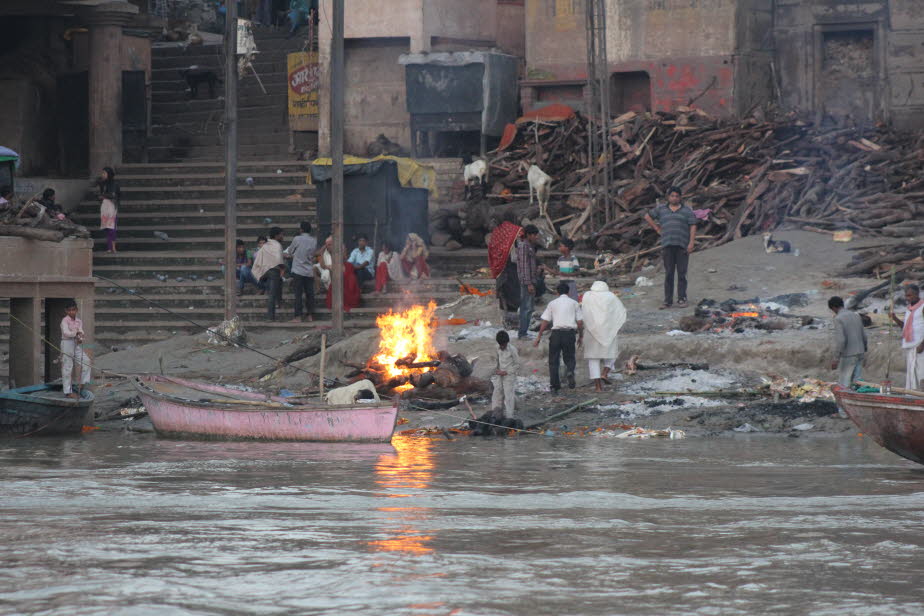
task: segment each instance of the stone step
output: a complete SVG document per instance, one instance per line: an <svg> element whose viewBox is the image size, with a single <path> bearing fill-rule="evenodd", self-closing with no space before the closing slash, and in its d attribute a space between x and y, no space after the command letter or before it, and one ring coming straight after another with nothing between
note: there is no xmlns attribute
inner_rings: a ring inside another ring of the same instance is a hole
<svg viewBox="0 0 924 616"><path fill-rule="evenodd" d="M258 92L262 93L265 87L267 93L280 90L287 91L288 75L284 70L260 75L260 81L251 75L245 76L239 83L238 92L239 96ZM177 93L179 97L184 97L188 86L187 82L178 75L172 75L164 74L162 79L152 79L151 86L151 94L170 93ZM203 99L209 94L207 86L199 86L198 96ZM216 85L216 96L224 96L224 83ZM263 87L259 86L262 81Z"/></svg>
<svg viewBox="0 0 924 616"><path fill-rule="evenodd" d="M219 107L214 110L203 109L179 110L166 111L158 110L152 110L152 124L167 124L179 119L189 122L198 121L221 120L221 111ZM261 104L250 104L239 108L239 117L243 119L247 116L266 118L277 116L281 118L287 118L287 110L284 105L263 103Z"/></svg>
<svg viewBox="0 0 924 616"><path fill-rule="evenodd" d="M224 224L164 224L156 224L124 225L120 224L118 230L118 239L119 245L133 245L139 242L145 242L149 239L168 245L175 243L185 243L202 240L207 237L208 241L224 241ZM275 226L282 228L286 236L291 238L295 235L302 217L291 217L290 221L276 220L268 224L264 222L237 224L237 233L241 238L254 237L267 233L268 229ZM95 229L91 231L94 240L105 242L105 231L101 229ZM169 240L164 240L153 237L153 231L168 233Z"/></svg>
<svg viewBox="0 0 924 616"><path fill-rule="evenodd" d="M195 187L208 186L219 186L223 188L225 184L225 173L207 173L190 173L168 177L148 175L120 174L118 178L121 186L132 189L144 187L162 187L166 181L172 187L191 186ZM291 171L279 173L263 170L256 172L238 173L237 178L238 192L246 192L257 187L282 186L290 187L302 184L307 180L307 170L303 172ZM253 178L253 187L246 182L247 178Z"/></svg>
<svg viewBox="0 0 924 616"><path fill-rule="evenodd" d="M152 124L152 135L169 135L179 137L186 135L205 135L224 134L221 125L221 114L217 114L206 120L197 119L189 120L179 117L166 124ZM246 133L251 132L264 131L268 134L272 134L280 130L278 118L274 117L252 116L239 116L239 131ZM224 155L210 160L223 160Z"/></svg>
<svg viewBox="0 0 924 616"><path fill-rule="evenodd" d="M225 103L223 97L208 98L200 91L199 98L189 100L182 97L170 98L166 96L161 100L154 99L152 106L152 117L161 117L171 114L184 114L192 112L223 112ZM287 91L270 90L266 95L261 91L239 95L238 103L241 109L263 106L271 106L275 108L287 106Z"/></svg>
<svg viewBox="0 0 924 616"><path fill-rule="evenodd" d="M225 146L203 146L199 147L193 146L185 147L179 146L177 147L155 147L147 149L149 161L170 163L179 160L190 162L205 161L210 161L224 156ZM238 160L250 160L281 157L290 155L288 145L280 142L275 144L251 145L242 145L238 147Z"/></svg>
<svg viewBox="0 0 924 616"><path fill-rule="evenodd" d="M123 208L118 217L120 235L123 230L131 228L146 229L149 233L154 229L169 232L172 228L183 229L188 228L192 225L200 225L210 228L217 226L224 227L224 216L222 212L215 210L208 212L193 212L177 213L169 216L164 212L135 212L127 211ZM244 215L238 214L237 221L240 229L252 225L259 225L263 228L274 225L286 227L297 226L301 221L314 218L314 211L308 209L288 211L268 211ZM92 218L93 212L86 212L87 218ZM270 218L272 222L265 222L265 218Z"/></svg>
<svg viewBox="0 0 924 616"><path fill-rule="evenodd" d="M224 290L223 285L212 286L209 292L193 291L179 294L161 293L146 293L140 289L135 289L140 293L158 305L181 312L192 306L197 310L206 308L223 309L224 303ZM378 295L367 292L363 294L363 306L371 310L376 309L383 311L402 305L417 303L426 303L432 300L438 303L446 303L458 297L458 292L448 292L418 291L411 302L408 296L402 294ZM98 289L95 300L96 311L113 311L130 308L147 308L152 305L143 299L126 293L115 293L101 292ZM256 311L265 310L267 296L256 294L245 294L238 297L238 306L241 310ZM282 297L287 306L291 307L294 296L290 284L285 283ZM316 303L323 303L323 293L318 289Z"/></svg>
<svg viewBox="0 0 924 616"><path fill-rule="evenodd" d="M224 131L216 131L209 133L190 134L181 132L151 135L146 141L146 147L151 148L192 147L224 147L226 142ZM238 147L245 146L258 146L262 144L271 143L288 147L289 143L289 131L280 125L270 128L249 128L243 131L239 131L238 140Z"/></svg>
<svg viewBox="0 0 924 616"><path fill-rule="evenodd" d="M159 200L167 197L184 198L193 201L200 199L224 197L224 188L223 184L209 185L198 184L189 186L121 186L122 202ZM304 184L280 184L263 186L257 185L238 190L238 198L260 198L276 201L284 201L296 194L303 199L314 195L314 187Z"/></svg>
<svg viewBox="0 0 924 616"><path fill-rule="evenodd" d="M133 175L162 175L168 177L192 173L218 173L224 175L225 163L221 160L192 163L181 162L175 163L147 163L125 164L120 165L117 171L121 178L122 173ZM239 162L238 169L239 174L244 173L248 174L266 172L274 172L278 168L282 168L285 172L301 171L308 173L308 162L287 159L259 161L247 161Z"/></svg>
<svg viewBox="0 0 924 616"><path fill-rule="evenodd" d="M119 216L119 220L129 217L157 219L165 215L201 217L223 216L224 208L224 198L196 200L183 199L173 200L155 200L135 201L123 199ZM297 200L238 199L239 216L256 216L273 218L274 214L287 215L314 216L315 212L314 197ZM95 200L88 200L81 203L77 211L78 217L99 217L99 202Z"/></svg>

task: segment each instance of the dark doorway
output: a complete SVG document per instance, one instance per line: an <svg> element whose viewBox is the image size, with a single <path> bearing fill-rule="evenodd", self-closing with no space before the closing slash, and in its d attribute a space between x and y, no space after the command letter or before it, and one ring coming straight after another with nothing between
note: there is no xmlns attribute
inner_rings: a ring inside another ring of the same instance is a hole
<svg viewBox="0 0 924 616"><path fill-rule="evenodd" d="M59 164L60 172L67 177L88 177L89 169L89 135L88 72L60 75L57 84L57 111L58 141L60 156Z"/></svg>
<svg viewBox="0 0 924 616"><path fill-rule="evenodd" d="M147 132L147 117L146 76L144 71L122 71L122 78L123 156L124 163L136 163L145 162L145 140Z"/></svg>
<svg viewBox="0 0 924 616"><path fill-rule="evenodd" d="M874 119L876 109L878 73L875 52L875 37L873 28L824 30L821 37L821 69L816 81L821 111L838 119L849 117L860 124Z"/></svg>
<svg viewBox="0 0 924 616"><path fill-rule="evenodd" d="M618 72L613 74L611 78L611 113L618 114L630 111L643 112L651 110L651 82L649 74L644 71L634 71L630 72Z"/></svg>

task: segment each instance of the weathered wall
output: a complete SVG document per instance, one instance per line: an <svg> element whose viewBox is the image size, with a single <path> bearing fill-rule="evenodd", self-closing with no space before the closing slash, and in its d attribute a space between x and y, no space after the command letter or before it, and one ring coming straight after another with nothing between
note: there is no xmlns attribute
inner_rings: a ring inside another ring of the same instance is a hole
<svg viewBox="0 0 924 616"><path fill-rule="evenodd" d="M526 51L525 6L525 0L497 0L497 19L496 44L501 51L525 59Z"/></svg>
<svg viewBox="0 0 924 616"><path fill-rule="evenodd" d="M924 3L919 0L869 0L865 2L847 2L832 0L776 0L775 37L778 63L784 103L788 106L840 119L848 115L856 122L887 120L900 127L924 127Z"/></svg>
<svg viewBox="0 0 924 616"><path fill-rule="evenodd" d="M506 14L499 9L497 0L388 0L386 11L381 0L350 0L345 6L346 69L345 152L364 155L367 144L381 133L409 150L410 144L410 119L406 109L405 80L404 68L398 64L398 57L403 53L467 50L474 47L493 47L496 41L500 15L515 15L517 6L508 7ZM328 89L322 88L320 99L319 145L322 153L327 154L330 103ZM323 24L319 29L320 59L324 83L329 80L330 28ZM331 0L321 0L321 17L331 16ZM507 23L505 31L516 33L516 27Z"/></svg>
<svg viewBox="0 0 924 616"><path fill-rule="evenodd" d="M772 17L771 0L607 0L607 54L611 73L647 73L650 79L650 106L654 109L668 109L695 99L698 106L714 113L725 114L740 112L755 96L769 92L769 56L762 32L768 32ZM584 3L576 0L526 0L527 83L582 80L586 78L586 48ZM558 92L526 91L523 98L540 103L559 94L566 100L574 100L576 84L553 84ZM735 88L739 79L750 86L739 91ZM625 99L616 91L613 104ZM630 74L629 81L639 81Z"/></svg>

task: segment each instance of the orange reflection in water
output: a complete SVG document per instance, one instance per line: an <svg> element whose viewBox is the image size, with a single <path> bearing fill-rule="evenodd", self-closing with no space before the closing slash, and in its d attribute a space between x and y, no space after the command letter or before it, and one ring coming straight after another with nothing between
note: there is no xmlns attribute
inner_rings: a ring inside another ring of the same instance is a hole
<svg viewBox="0 0 924 616"><path fill-rule="evenodd" d="M383 454L375 465L376 483L387 491L379 495L389 498L407 498L415 496L414 492L426 489L432 481L434 466L432 450L433 443L431 439L409 437L397 435L393 438L392 444L396 451L392 454ZM386 539L367 542L375 551L392 552L401 552L420 555L432 552L433 548L428 545L433 537L423 534L416 524L428 518L429 508L423 507L412 507L390 506L377 508L381 512L386 514L386 519L395 524L383 530L389 535Z"/></svg>

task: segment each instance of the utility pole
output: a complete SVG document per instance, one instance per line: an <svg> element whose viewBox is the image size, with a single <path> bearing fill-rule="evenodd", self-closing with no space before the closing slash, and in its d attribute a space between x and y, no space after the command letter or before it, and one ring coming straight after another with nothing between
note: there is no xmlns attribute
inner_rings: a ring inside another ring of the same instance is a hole
<svg viewBox="0 0 924 616"><path fill-rule="evenodd" d="M587 113L589 124L588 152L593 196L591 203L603 209L605 223L610 222L614 214L611 207L610 188L611 184L612 144L609 133L610 119L610 81L606 42L607 34L606 12L607 8L607 0L586 0L587 76ZM592 213L591 220L592 229L594 225Z"/></svg>
<svg viewBox="0 0 924 616"><path fill-rule="evenodd" d="M343 293L344 234L343 207L344 177L343 179L345 72L344 45L344 0L333 0L330 75L330 150L332 158L331 195L331 221L333 241L332 288L332 329L336 332L342 332L344 326Z"/></svg>
<svg viewBox="0 0 924 616"><path fill-rule="evenodd" d="M237 312L236 253L238 134L238 80L237 53L238 25L236 0L226 0L225 50L225 89L224 112L225 152L225 286L225 321L233 318Z"/></svg>

